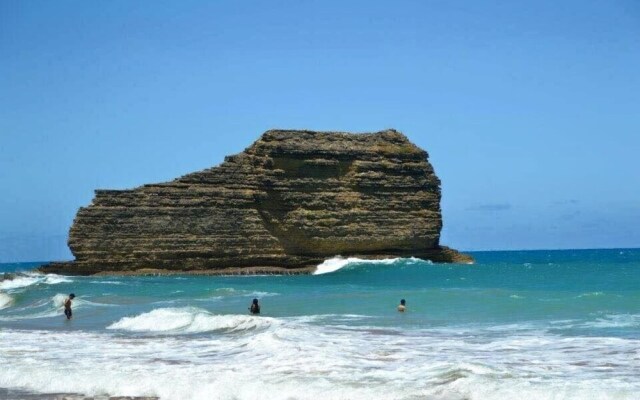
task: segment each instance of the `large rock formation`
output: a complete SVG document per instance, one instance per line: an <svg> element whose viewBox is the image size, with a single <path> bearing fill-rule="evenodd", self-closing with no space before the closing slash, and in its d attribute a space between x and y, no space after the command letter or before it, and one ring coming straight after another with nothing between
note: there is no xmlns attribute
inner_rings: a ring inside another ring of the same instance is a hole
<svg viewBox="0 0 640 400"><path fill-rule="evenodd" d="M71 228L68 242L76 260L68 263L51 263L41 269L48 272L87 274L102 272L132 273L186 271L193 273L267 273L308 272L325 259L336 255L375 258L411 256L442 262L467 262L469 257L438 244L442 223L440 207L440 182L427 159L428 154L413 144L402 134L394 130L365 134L280 130L270 130L241 154L227 157L220 166L186 175L168 183L149 184L130 190L97 190L92 204L79 210Z"/></svg>

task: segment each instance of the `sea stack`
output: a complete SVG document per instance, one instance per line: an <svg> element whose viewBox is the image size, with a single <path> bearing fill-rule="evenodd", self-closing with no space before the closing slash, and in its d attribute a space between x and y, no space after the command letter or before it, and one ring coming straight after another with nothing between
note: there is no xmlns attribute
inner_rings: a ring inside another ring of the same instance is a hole
<svg viewBox="0 0 640 400"><path fill-rule="evenodd" d="M79 210L70 230L68 243L75 261L50 263L40 269L46 272L83 275L89 274L200 273L204 274L309 273L324 260L337 255L374 259L394 257L416 257L439 262L470 262L470 257L440 245L439 240L442 226L440 182L428 160L428 153L409 141L402 133L394 130L360 134L298 130L269 130L241 154L228 156L220 166L185 175L167 183L148 184L129 190L96 190L92 204Z"/></svg>

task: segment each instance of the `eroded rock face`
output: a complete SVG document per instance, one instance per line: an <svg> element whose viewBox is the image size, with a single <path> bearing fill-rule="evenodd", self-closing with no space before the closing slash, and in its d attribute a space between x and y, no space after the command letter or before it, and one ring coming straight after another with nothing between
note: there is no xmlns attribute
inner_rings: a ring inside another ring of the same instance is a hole
<svg viewBox="0 0 640 400"><path fill-rule="evenodd" d="M427 159L428 154L413 144L402 134L393 130L364 134L279 130L270 130L244 152L226 158L220 166L186 175L168 183L150 184L130 190L97 190L92 205L80 209L70 230L69 245L76 259L69 263L52 263L42 269L48 272L87 274L109 271L123 272L190 271L195 273L238 272L242 273L287 272L307 272L325 259L337 255L373 258L412 256L446 262L467 262L469 257L439 245L439 236L442 225L440 206L440 182Z"/></svg>

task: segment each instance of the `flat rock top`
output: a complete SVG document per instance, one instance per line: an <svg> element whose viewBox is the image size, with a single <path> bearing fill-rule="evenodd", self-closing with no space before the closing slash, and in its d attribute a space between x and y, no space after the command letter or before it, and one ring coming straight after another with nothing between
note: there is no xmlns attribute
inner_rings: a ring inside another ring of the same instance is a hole
<svg viewBox="0 0 640 400"><path fill-rule="evenodd" d="M350 152L368 152L377 150L391 153L395 151L413 153L427 157L425 152L410 142L406 136L396 130L391 129L373 133L322 132L305 130L270 130L264 133L260 138L249 150L253 147L276 147L294 152L305 150L339 153ZM390 147L377 147L386 145Z"/></svg>

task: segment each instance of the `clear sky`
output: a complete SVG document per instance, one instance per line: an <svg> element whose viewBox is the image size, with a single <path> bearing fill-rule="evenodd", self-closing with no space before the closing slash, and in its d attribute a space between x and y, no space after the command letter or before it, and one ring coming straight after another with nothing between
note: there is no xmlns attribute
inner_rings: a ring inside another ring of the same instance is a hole
<svg viewBox="0 0 640 400"><path fill-rule="evenodd" d="M71 259L65 240L77 209L90 203L95 188L130 188L146 183L164 181L220 163L225 155L240 152L269 128L299 128L366 132L395 127L428 152L443 185L443 243L463 250L502 249L640 247L640 2L633 0L529 1L40 1L4 0L0 2L0 261Z"/></svg>

